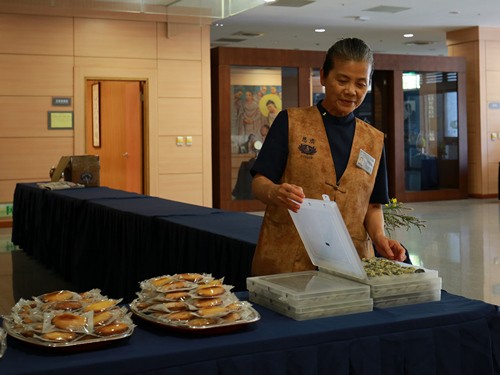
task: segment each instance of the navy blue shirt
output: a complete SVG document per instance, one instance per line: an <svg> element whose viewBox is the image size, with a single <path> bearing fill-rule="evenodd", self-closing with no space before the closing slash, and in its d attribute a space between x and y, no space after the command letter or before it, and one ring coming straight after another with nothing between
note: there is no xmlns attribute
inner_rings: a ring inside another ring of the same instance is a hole
<svg viewBox="0 0 500 375"><path fill-rule="evenodd" d="M274 121L267 135L262 148L251 170L252 177L258 173L265 176L275 183L279 183L285 169L288 157L288 114L286 110L282 110L278 115ZM346 169L354 136L356 122L354 114L352 113L344 117L335 117L328 113L322 106L321 102L316 106L322 115L335 167L337 183ZM388 194L387 175L385 155L385 149L383 149L379 167L377 173L374 188L370 198L370 203L375 203L386 204L389 200Z"/></svg>

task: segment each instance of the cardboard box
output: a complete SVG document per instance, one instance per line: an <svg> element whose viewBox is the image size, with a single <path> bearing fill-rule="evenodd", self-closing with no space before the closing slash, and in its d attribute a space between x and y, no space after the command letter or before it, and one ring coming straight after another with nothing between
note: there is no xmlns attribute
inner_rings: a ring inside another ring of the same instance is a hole
<svg viewBox="0 0 500 375"><path fill-rule="evenodd" d="M98 155L78 155L76 156L62 156L59 162L51 177L51 182L56 182L62 179L90 187L100 186L100 163Z"/></svg>

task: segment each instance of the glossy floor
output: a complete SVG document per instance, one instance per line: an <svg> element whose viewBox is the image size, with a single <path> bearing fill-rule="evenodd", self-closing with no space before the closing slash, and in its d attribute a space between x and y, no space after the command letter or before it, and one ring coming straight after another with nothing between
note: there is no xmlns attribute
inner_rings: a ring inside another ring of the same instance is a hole
<svg viewBox="0 0 500 375"><path fill-rule="evenodd" d="M500 201L496 199L469 199L465 200L409 203L405 205L414 209L410 213L426 222L426 227L420 231L414 228L409 230L399 229L394 232L393 237L399 240L408 248L413 263L426 268L437 270L442 278L443 288L451 293L500 305ZM55 274L39 264L14 247L10 241L11 229L0 228L0 314L8 313L14 302L21 298L27 298L48 291L72 287L62 280Z"/></svg>

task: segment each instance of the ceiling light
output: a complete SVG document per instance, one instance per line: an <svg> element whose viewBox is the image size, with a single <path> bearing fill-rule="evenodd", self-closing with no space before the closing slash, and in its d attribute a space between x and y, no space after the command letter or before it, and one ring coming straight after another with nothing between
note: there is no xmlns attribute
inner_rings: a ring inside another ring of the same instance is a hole
<svg viewBox="0 0 500 375"><path fill-rule="evenodd" d="M272 3L276 1L277 0L264 0L265 3Z"/></svg>
<svg viewBox="0 0 500 375"><path fill-rule="evenodd" d="M368 16L359 16L355 17L355 20L360 21L366 21L370 20L370 17Z"/></svg>
<svg viewBox="0 0 500 375"><path fill-rule="evenodd" d="M322 33L326 31L326 29L322 28L318 28L314 30L314 31L318 33Z"/></svg>
<svg viewBox="0 0 500 375"><path fill-rule="evenodd" d="M414 37L414 34L412 33L405 33L403 36L406 38L410 38Z"/></svg>

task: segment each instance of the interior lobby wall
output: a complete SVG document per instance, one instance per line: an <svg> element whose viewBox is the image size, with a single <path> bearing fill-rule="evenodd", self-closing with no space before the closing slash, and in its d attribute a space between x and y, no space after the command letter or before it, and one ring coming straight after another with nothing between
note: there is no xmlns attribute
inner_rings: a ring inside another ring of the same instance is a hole
<svg viewBox="0 0 500 375"><path fill-rule="evenodd" d="M0 99L0 161L0 202L11 202L16 182L48 181L49 169L64 155L80 154L85 151L84 123L84 80L88 78L119 79L147 79L149 90L145 107L147 176L149 180L147 193L164 198L207 206L212 206L209 27L198 20L158 18L136 20L120 18L11 14L0 9ZM48 115L50 111L73 111L73 129L48 129ZM190 146L177 147L177 138L191 136L193 140ZM52 100L60 97L71 99L70 106L54 106Z"/></svg>
<svg viewBox="0 0 500 375"><path fill-rule="evenodd" d="M466 59L467 67L467 111L468 133L468 150L469 160L468 165L469 195L480 198L496 197L498 193L498 174L500 158L500 39L500 29L494 28L473 27L447 33L447 43L450 56L461 56Z"/></svg>

